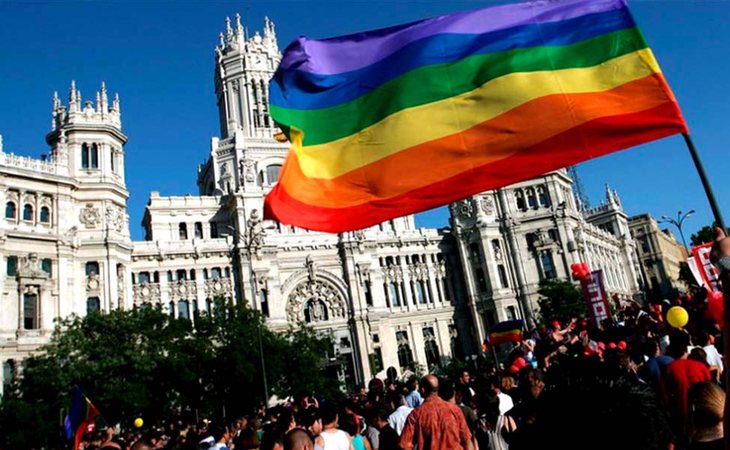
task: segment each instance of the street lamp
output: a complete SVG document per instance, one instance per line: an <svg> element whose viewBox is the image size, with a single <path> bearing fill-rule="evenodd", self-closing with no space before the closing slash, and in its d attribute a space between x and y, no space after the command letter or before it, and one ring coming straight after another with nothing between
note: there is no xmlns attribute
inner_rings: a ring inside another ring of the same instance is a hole
<svg viewBox="0 0 730 450"><path fill-rule="evenodd" d="M685 250L687 247L686 241L683 234L682 227L684 220L686 219L695 213L695 210L691 210L683 214L681 210L677 212L677 219L671 218L665 215L661 216L659 223L670 223L677 227L679 231Z"/></svg>
<svg viewBox="0 0 730 450"><path fill-rule="evenodd" d="M235 242L236 252L239 265L241 264L240 251L240 245L242 242L247 252L249 269L249 275L251 287L251 303L256 311L255 301L257 292L256 287L255 274L253 266L253 253L259 249L263 244L263 238L265 230L273 228L273 226L264 226L257 210L253 210L250 217L246 222L246 229L241 233L235 228L229 225L226 228L235 233L237 237ZM269 396L265 362L262 339L261 321L259 321L257 327L257 334L262 374L265 399L265 405L268 409L269 403ZM241 279L241 286L243 285Z"/></svg>

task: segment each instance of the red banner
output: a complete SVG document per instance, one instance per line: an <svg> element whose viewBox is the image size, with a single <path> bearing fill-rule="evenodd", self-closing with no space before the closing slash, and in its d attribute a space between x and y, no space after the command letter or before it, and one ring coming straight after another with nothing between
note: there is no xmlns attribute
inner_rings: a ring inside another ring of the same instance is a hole
<svg viewBox="0 0 730 450"><path fill-rule="evenodd" d="M602 321L611 317L611 313L609 308L608 297L604 287L602 270L592 271L589 277L584 277L580 280L590 319L598 327Z"/></svg>
<svg viewBox="0 0 730 450"><path fill-rule="evenodd" d="M710 253L714 244L712 242L692 247L692 253L695 267L699 275L700 279L697 281L710 292L720 292L720 289L718 285L718 275L717 270L710 260Z"/></svg>

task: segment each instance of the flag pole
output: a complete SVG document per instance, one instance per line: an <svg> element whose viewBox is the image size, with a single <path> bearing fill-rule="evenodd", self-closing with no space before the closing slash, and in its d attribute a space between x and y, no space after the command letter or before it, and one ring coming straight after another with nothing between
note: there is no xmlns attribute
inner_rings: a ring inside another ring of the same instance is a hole
<svg viewBox="0 0 730 450"><path fill-rule="evenodd" d="M700 178L716 222L717 226L722 228L725 232L727 230L721 213L703 166L690 134L688 132L682 134Z"/></svg>

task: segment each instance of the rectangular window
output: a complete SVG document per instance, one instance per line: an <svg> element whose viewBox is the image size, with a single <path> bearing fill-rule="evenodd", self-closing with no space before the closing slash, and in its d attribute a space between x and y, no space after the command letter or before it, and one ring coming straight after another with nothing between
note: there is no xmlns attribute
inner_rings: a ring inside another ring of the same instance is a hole
<svg viewBox="0 0 730 450"><path fill-rule="evenodd" d="M269 311L268 298L267 291L265 290L261 290L259 294L259 298L261 310L262 314L266 317L269 317Z"/></svg>
<svg viewBox="0 0 730 450"><path fill-rule="evenodd" d="M91 150L90 160L91 160L90 166L93 170L98 168L98 148L97 144L93 144Z"/></svg>
<svg viewBox="0 0 730 450"><path fill-rule="evenodd" d="M201 222L196 222L194 225L194 229L195 237L199 239L202 239L203 237L203 227Z"/></svg>
<svg viewBox="0 0 730 450"><path fill-rule="evenodd" d="M486 277L481 267L476 267L474 268L475 272L475 276L477 281L477 286L480 293L486 293L488 290L487 282L486 281Z"/></svg>
<svg viewBox="0 0 730 450"><path fill-rule="evenodd" d="M541 260L544 278L551 279L556 278L557 276L553 262L552 256L550 252L546 252L541 255Z"/></svg>
<svg viewBox="0 0 730 450"><path fill-rule="evenodd" d="M211 222L210 225L210 230L211 238L219 238L218 229L217 223L213 222Z"/></svg>
<svg viewBox="0 0 730 450"><path fill-rule="evenodd" d="M418 304L426 304L426 298L427 300L425 289L425 285L424 281L420 280L419 279L416 283L416 295Z"/></svg>
<svg viewBox="0 0 730 450"><path fill-rule="evenodd" d="M48 274L49 277L53 276L52 275L52 260L48 258L45 258L41 260L41 267L44 272Z"/></svg>
<svg viewBox="0 0 730 450"><path fill-rule="evenodd" d="M398 290L396 283L392 282L390 283L389 284L389 298L392 306L400 306L400 302Z"/></svg>
<svg viewBox="0 0 730 450"><path fill-rule="evenodd" d="M185 269L180 269L176 271L176 276L178 281L182 281L187 279L187 274Z"/></svg>
<svg viewBox="0 0 730 450"><path fill-rule="evenodd" d="M16 276L17 272L17 256L8 256L7 259L7 264L6 275L9 276Z"/></svg>
<svg viewBox="0 0 730 450"><path fill-rule="evenodd" d="M85 269L86 276L99 275L99 263L94 261L86 262Z"/></svg>
<svg viewBox="0 0 730 450"><path fill-rule="evenodd" d="M138 283L142 284L143 283L150 283L150 276L149 272L140 272L138 276Z"/></svg>
<svg viewBox="0 0 730 450"><path fill-rule="evenodd" d="M502 288L507 288L509 287L509 283L507 275L505 266L501 264L499 264L497 268L498 268L498 273L500 281L500 284Z"/></svg>
<svg viewBox="0 0 730 450"><path fill-rule="evenodd" d="M36 294L26 293L23 297L24 325L24 329L29 330L38 329L37 304L37 300L38 298Z"/></svg>
<svg viewBox="0 0 730 450"><path fill-rule="evenodd" d="M508 306L505 311L506 312L507 320L514 320L517 318L517 314L515 306Z"/></svg>
<svg viewBox="0 0 730 450"><path fill-rule="evenodd" d="M214 279L220 279L221 277L221 269L217 267L211 269L211 278Z"/></svg>
<svg viewBox="0 0 730 450"><path fill-rule="evenodd" d="M370 282L368 281L363 282L363 287L366 303L369 307L373 305L373 299L370 287Z"/></svg>

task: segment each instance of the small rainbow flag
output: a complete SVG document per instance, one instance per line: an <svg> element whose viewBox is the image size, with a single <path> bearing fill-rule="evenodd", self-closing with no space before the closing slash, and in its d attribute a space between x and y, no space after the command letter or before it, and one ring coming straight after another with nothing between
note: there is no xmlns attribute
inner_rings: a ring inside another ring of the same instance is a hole
<svg viewBox="0 0 730 450"><path fill-rule="evenodd" d="M437 17L394 27L323 40L296 39L286 50L270 85L270 113L292 144L279 180L265 200L266 217L307 229L340 232L363 228L399 216L425 210L596 157L687 130L678 105L624 0L568 0L510 4Z"/></svg>
<svg viewBox="0 0 730 450"><path fill-rule="evenodd" d="M71 406L68 414L64 420L64 426L67 440L74 440L74 445L73 449L77 450L88 426L94 422L96 417L100 415L100 413L87 397L83 394L79 386L74 386L72 390Z"/></svg>
<svg viewBox="0 0 730 450"><path fill-rule="evenodd" d="M498 323L490 328L487 333L487 337L485 343L488 347L504 343L519 342L522 340L522 331L524 326L522 320L511 320Z"/></svg>

